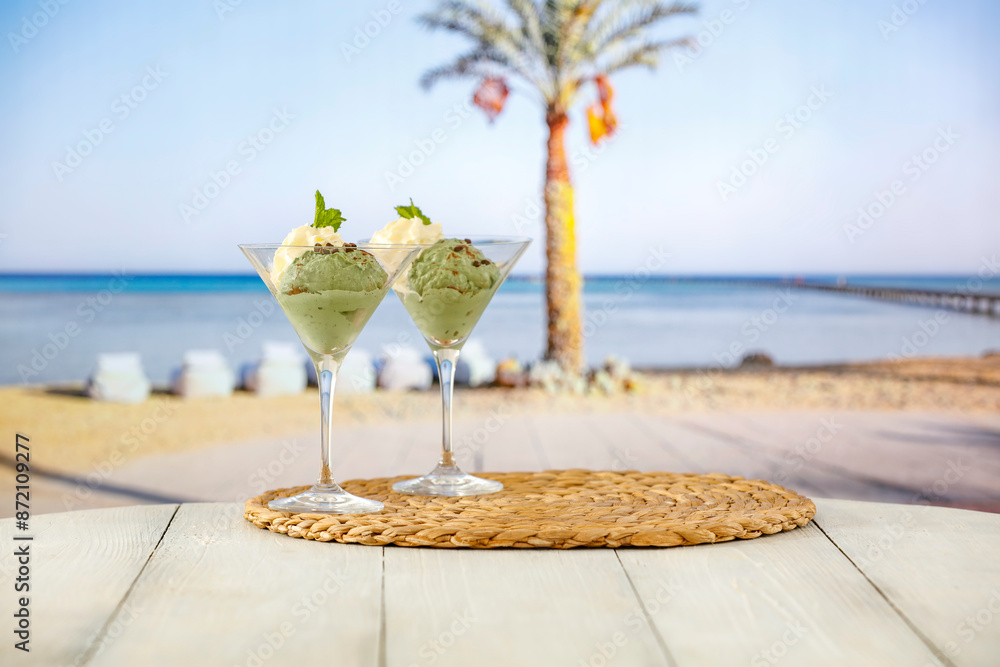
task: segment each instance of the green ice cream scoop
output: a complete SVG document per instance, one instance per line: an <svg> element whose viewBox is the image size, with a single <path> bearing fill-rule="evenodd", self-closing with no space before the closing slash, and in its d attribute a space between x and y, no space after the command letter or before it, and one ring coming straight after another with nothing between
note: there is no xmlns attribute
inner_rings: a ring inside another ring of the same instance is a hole
<svg viewBox="0 0 1000 667"><path fill-rule="evenodd" d="M324 247L304 253L294 260L282 274L276 296L286 315L305 345L317 354L336 354L352 345L366 323L380 303L387 288L388 275L371 254L359 249L345 246L341 248Z"/></svg>
<svg viewBox="0 0 1000 667"><path fill-rule="evenodd" d="M317 293L330 290L361 291L381 290L385 286L388 275L371 254L355 247L345 246L340 248L328 246L312 251L307 251L296 259L282 275L279 290L282 294L293 294L303 292Z"/></svg>
<svg viewBox="0 0 1000 667"><path fill-rule="evenodd" d="M400 280L395 288L403 303L423 335L437 345L452 346L463 342L469 335L489 303L500 280L500 269L477 248L459 239L445 239L423 250L411 266L404 280Z"/></svg>
<svg viewBox="0 0 1000 667"><path fill-rule="evenodd" d="M468 295L492 288L499 278L499 271L495 264L486 258L481 251L460 239L444 239L423 250L411 266L408 276L409 285L412 290L422 295L433 289L450 289Z"/></svg>

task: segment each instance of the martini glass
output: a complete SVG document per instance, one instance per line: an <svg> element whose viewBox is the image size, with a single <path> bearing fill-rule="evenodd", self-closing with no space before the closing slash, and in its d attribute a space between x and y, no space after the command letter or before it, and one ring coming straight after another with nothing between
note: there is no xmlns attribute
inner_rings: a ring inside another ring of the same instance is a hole
<svg viewBox="0 0 1000 667"><path fill-rule="evenodd" d="M344 358L362 330L394 282L417 253L417 246L361 244L338 248L313 246L283 246L279 244L239 245L277 301L305 347L316 368L321 402L321 446L322 466L318 482L303 493L270 501L267 506L275 511L345 514L376 512L384 508L381 502L352 495L344 490L333 480L330 469L332 432L331 413L337 374ZM312 253L331 254L336 252L362 253L366 271L349 267L357 282L357 290L308 291L309 284L280 287L283 268Z"/></svg>
<svg viewBox="0 0 1000 667"><path fill-rule="evenodd" d="M452 239L423 247L418 256L392 287L430 347L437 365L442 397L443 432L441 457L436 467L426 475L394 484L393 490L403 494L442 496L466 496L493 493L503 489L502 483L473 476L462 471L455 462L452 441L452 404L455 370L460 351L491 300L531 241L527 238L511 237L492 237L488 238ZM469 281L462 271L449 271L451 261L463 256L468 260L481 256L484 261L472 260L472 267L491 276L489 280ZM437 271L432 258L440 259ZM433 279L427 280L427 273L433 273ZM488 269L490 263L496 270ZM415 291L422 286L422 292Z"/></svg>

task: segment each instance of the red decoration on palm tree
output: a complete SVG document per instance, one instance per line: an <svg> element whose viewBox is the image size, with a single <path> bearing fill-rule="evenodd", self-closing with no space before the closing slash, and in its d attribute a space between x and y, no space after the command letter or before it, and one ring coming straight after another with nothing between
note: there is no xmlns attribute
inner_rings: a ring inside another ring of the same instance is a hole
<svg viewBox="0 0 1000 667"><path fill-rule="evenodd" d="M485 112L491 123L492 123L501 112L510 91L502 78L487 78L482 81L473 98L473 103Z"/></svg>
<svg viewBox="0 0 1000 667"><path fill-rule="evenodd" d="M591 142L595 145L606 136L612 136L617 128L617 119L612 109L611 104L614 92L607 78L603 75L598 75L594 80L598 89L598 102L588 107L587 111Z"/></svg>

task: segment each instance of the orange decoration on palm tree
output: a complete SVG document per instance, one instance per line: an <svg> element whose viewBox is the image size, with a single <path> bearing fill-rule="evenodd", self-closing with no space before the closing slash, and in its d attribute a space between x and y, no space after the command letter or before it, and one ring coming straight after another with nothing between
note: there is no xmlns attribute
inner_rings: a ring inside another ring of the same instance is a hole
<svg viewBox="0 0 1000 667"><path fill-rule="evenodd" d="M588 107L587 112L591 142L596 145L604 137L613 135L617 128L617 119L612 109L611 104L614 92L607 78L603 75L598 75L594 80L598 89L598 102Z"/></svg>
<svg viewBox="0 0 1000 667"><path fill-rule="evenodd" d="M501 112L504 106L509 90L505 82L502 78L487 78L482 81L473 98L473 103L485 112L491 123L492 123Z"/></svg>

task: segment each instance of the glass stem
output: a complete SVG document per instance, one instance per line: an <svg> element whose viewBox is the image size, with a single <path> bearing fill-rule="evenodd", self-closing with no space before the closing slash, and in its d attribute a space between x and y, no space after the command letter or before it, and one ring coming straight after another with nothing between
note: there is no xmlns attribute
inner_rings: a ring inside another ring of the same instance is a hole
<svg viewBox="0 0 1000 667"><path fill-rule="evenodd" d="M313 359L317 374L321 406L321 445L322 467L318 481L316 486L325 491L339 491L340 487L334 482L331 472L332 446L332 422L331 415L333 404L337 375L346 352L335 355L315 355Z"/></svg>
<svg viewBox="0 0 1000 667"><path fill-rule="evenodd" d="M452 405L454 381L457 361L459 354L459 349L448 349L440 348L433 352L437 364L439 381L441 387L442 403L442 454L438 467L447 468L456 468L452 443Z"/></svg>

